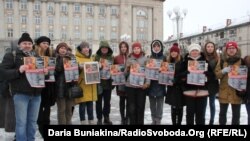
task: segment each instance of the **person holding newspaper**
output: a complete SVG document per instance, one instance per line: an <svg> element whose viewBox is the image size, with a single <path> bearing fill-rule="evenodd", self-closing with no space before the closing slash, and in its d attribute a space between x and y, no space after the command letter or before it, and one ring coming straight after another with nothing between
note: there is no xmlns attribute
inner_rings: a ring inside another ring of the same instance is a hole
<svg viewBox="0 0 250 141"><path fill-rule="evenodd" d="M188 51L189 53L185 56L183 64L183 72L182 79L186 81L183 85L183 91L186 101L186 114L187 112L186 119L186 124L189 125L194 125L195 122L196 124L197 125L205 125L205 117L207 101L208 91L206 79L212 76L212 70L210 66L208 66L208 68L205 67L206 59L204 55L201 51L201 46L198 44L193 43L189 46L188 47ZM197 65L198 69L197 67L194 71L188 69L189 63L190 62L194 62L202 64L201 65Z"/></svg>
<svg viewBox="0 0 250 141"><path fill-rule="evenodd" d="M248 68L248 73L247 82L248 86L247 84L246 94L245 101L247 111L248 119L248 125L250 125L250 84L249 86L250 82L250 54L248 57L247 55L244 59L244 61L246 65Z"/></svg>
<svg viewBox="0 0 250 141"><path fill-rule="evenodd" d="M128 98L128 106L129 120L129 124L132 125L139 125L137 124L143 125L144 123L144 116L146 97L146 90L149 86L150 85L150 81L149 80L145 81L141 87L139 86L135 86L130 84L130 68L131 68L133 64L138 64L142 67L145 67L146 65L147 58L146 58L142 49L141 43L137 42L136 42L132 44L132 52L128 57L127 61L126 62L125 74L127 77L126 90L125 88Z"/></svg>
<svg viewBox="0 0 250 141"><path fill-rule="evenodd" d="M28 68L28 66L24 65L24 57L29 57L29 56L33 57L37 55L32 46L33 41L28 33L23 33L18 42L18 47L16 51L15 57L12 53L6 53L0 66L0 74L2 78L6 80L10 80L11 87L11 91L13 95L15 111L16 125L15 134L16 132L16 141L35 141L36 128L37 124L36 122L38 118L39 109L41 100L41 88L33 88L29 83L25 74L25 72Z"/></svg>
<svg viewBox="0 0 250 141"><path fill-rule="evenodd" d="M84 70L83 66L81 65L80 66L80 73L79 84L82 89L84 94L83 97L77 98L75 99L75 103L78 104L79 104L79 112L80 120L82 125L87 125L85 124L93 125L94 123L94 118L93 111L94 113L93 106L93 102L96 101L97 101L97 85L95 84L87 84L86 85L84 72L87 71L91 71L90 68L86 68L90 70ZM84 64L82 63L89 62L93 62L93 61L92 57L91 59L92 51L89 46L89 43L87 42L82 42L77 48L76 53L76 57L78 64ZM88 118L88 122L86 121L85 116L86 110L87 112Z"/></svg>
<svg viewBox="0 0 250 141"><path fill-rule="evenodd" d="M118 85L116 88L116 92L117 94L120 98L119 103L119 107L121 119L121 124L126 125L128 124L128 110L127 95L125 91L125 85ZM125 65L126 63L127 58L128 56L129 50L129 46L127 42L123 41L119 44L119 48L120 54L115 57L114 60L114 64L116 64Z"/></svg>
<svg viewBox="0 0 250 141"><path fill-rule="evenodd" d="M72 123L71 118L72 120L72 113L73 115L72 109L74 101L75 100L67 97L69 94L69 88L73 86L72 85L71 82L67 83L66 82L64 68L64 60L70 60L72 56L73 55L69 53L69 46L65 43L63 42L58 44L55 51L56 55L56 61L55 74L56 96L57 110L58 124L61 125L71 125Z"/></svg>
<svg viewBox="0 0 250 141"><path fill-rule="evenodd" d="M239 66L244 64L243 60L241 59L241 55L240 50L238 47L237 43L233 41L229 41L231 42L227 42L223 58L220 59L217 64L215 69L215 73L217 78L220 79L219 92L220 114L219 112L219 124L224 126L227 122L227 112L229 104L231 104L232 111L233 115L232 116L232 120L231 124L234 125L239 125L240 123L240 112L242 100L238 95L237 97L237 93L241 93L238 91L230 86L229 87L228 80L228 74L231 70L231 66L234 65Z"/></svg>
<svg viewBox="0 0 250 141"><path fill-rule="evenodd" d="M168 86L167 88L167 92L165 100L165 103L171 105L171 114L172 124L175 125L181 125L182 120L183 116L183 107L185 104L185 102L182 88L183 82L181 78L182 71L181 69L183 60L180 54L180 50L177 43L174 43L172 47L170 49L170 56L166 57L167 58L163 61L167 61L169 63L175 63L175 68L174 81L172 86Z"/></svg>
<svg viewBox="0 0 250 141"><path fill-rule="evenodd" d="M214 124L215 110L216 110L215 105L216 94L218 93L219 89L219 84L218 80L215 75L214 71L217 63L219 59L219 57L216 51L216 48L214 43L212 42L207 42L204 47L204 53L205 57L208 62L208 64L212 69L213 70L212 77L207 78L208 80L207 84L208 86L209 98L210 114L210 118L209 125L213 125Z"/></svg>
<svg viewBox="0 0 250 141"><path fill-rule="evenodd" d="M38 119L37 124L38 122L38 128L40 133L44 138L44 125L49 125L50 123L50 116L51 106L55 105L56 98L55 87L55 82L46 82L45 84L45 88L42 89L41 96L41 102ZM44 36L40 36L35 42L35 50L37 54L41 57L54 57L54 53L52 48L49 47L51 42L51 41L48 37Z"/></svg>
<svg viewBox="0 0 250 141"><path fill-rule="evenodd" d="M166 94L166 86L158 83L158 80L150 80L150 84L148 92L149 99L150 103L150 107L152 120L152 125L160 125L161 123L163 111L163 105L164 97ZM163 45L161 41L159 40L153 40L151 44L151 55L149 61L152 59L157 59L162 60L164 59L163 50ZM152 61L148 63L150 66Z"/></svg>

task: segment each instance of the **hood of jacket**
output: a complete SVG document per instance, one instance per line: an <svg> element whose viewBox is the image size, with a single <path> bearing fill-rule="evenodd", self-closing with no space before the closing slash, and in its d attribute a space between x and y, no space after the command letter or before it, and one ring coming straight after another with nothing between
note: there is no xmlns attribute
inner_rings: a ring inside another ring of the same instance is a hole
<svg viewBox="0 0 250 141"><path fill-rule="evenodd" d="M151 44L151 57L156 58L162 57L163 55L163 45L161 41L159 40L153 40ZM156 53L153 51L153 47L155 43L156 44L157 42L160 46L160 52Z"/></svg>

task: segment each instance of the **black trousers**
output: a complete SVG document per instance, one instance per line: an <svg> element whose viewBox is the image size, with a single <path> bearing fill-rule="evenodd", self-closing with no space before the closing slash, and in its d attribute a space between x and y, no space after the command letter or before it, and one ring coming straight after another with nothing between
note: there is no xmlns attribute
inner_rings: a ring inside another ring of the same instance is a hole
<svg viewBox="0 0 250 141"><path fill-rule="evenodd" d="M99 95L98 94L98 99L96 103L96 111L97 119L100 120L102 119L102 116L107 117L109 117L111 104L110 105L111 97L111 90L103 90L103 93ZM104 106L102 106L102 101L104 101Z"/></svg>
<svg viewBox="0 0 250 141"><path fill-rule="evenodd" d="M239 125L240 121L239 122L240 118L240 113L241 105L239 104L231 104L232 112L232 123L230 124L235 125ZM227 103L220 103L220 107L219 120L219 124L221 125L225 125L227 121L227 113L229 104Z"/></svg>
<svg viewBox="0 0 250 141"><path fill-rule="evenodd" d="M120 98L119 103L119 107L121 118L122 120L127 119L128 115L128 109L127 96L119 96Z"/></svg>
<svg viewBox="0 0 250 141"><path fill-rule="evenodd" d="M189 125L194 125L194 120L196 124L197 125L205 125L205 117L207 102L207 96L203 97L192 97L186 96L186 124Z"/></svg>
<svg viewBox="0 0 250 141"><path fill-rule="evenodd" d="M50 123L50 117L51 107L48 105L40 105L39 113L37 122L39 131L42 137L44 137L44 132L43 128L44 130L44 125L49 125Z"/></svg>
<svg viewBox="0 0 250 141"><path fill-rule="evenodd" d="M145 107L146 95L146 91L140 88L132 88L128 87L127 86L126 91L128 98L128 106L129 120L129 124L134 125L143 125L144 123L144 115Z"/></svg>

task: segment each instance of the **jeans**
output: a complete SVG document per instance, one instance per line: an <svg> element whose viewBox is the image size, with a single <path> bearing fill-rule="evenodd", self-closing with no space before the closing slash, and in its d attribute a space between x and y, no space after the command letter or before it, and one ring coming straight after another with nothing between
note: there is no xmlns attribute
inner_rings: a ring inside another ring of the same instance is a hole
<svg viewBox="0 0 250 141"><path fill-rule="evenodd" d="M246 106L248 118L248 125L250 125L250 103L247 103Z"/></svg>
<svg viewBox="0 0 250 141"><path fill-rule="evenodd" d="M149 96L150 105L151 115L152 119L154 120L156 119L161 120L162 118L163 110L163 106L164 96L155 97L153 96Z"/></svg>
<svg viewBox="0 0 250 141"><path fill-rule="evenodd" d="M89 120L93 120L94 119L93 112L93 102L91 101L87 101L89 102L83 102L79 104L79 112L80 120L83 121L85 120L85 109L87 109L88 119Z"/></svg>
<svg viewBox="0 0 250 141"><path fill-rule="evenodd" d="M102 114L105 117L109 117L111 104L110 105L111 97L111 90L103 90L103 93L99 95L98 94L98 99L96 103L96 113L98 120L101 120L102 118ZM102 106L102 102L104 99L104 106Z"/></svg>
<svg viewBox="0 0 250 141"><path fill-rule="evenodd" d="M211 126L214 122L215 112L216 111L215 104L216 94L211 94L209 95L209 99L210 113L210 124Z"/></svg>
<svg viewBox="0 0 250 141"><path fill-rule="evenodd" d="M232 123L230 124L235 125L239 125L240 121L240 114L241 104L231 104L232 112ZM227 121L227 112L229 104L227 103L220 103L220 107L219 120L219 124L222 125L226 125Z"/></svg>
<svg viewBox="0 0 250 141"><path fill-rule="evenodd" d="M31 96L20 93L18 93L14 95L14 101L16 121L16 140L19 141L35 141L35 136L37 124L38 115L40 106L41 98L41 96Z"/></svg>

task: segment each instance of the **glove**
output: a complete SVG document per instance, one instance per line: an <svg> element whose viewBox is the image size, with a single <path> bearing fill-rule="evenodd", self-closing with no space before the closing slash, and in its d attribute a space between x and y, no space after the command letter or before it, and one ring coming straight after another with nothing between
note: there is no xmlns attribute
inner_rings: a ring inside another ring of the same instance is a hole
<svg viewBox="0 0 250 141"><path fill-rule="evenodd" d="M231 67L226 67L221 70L222 74L225 74L230 72L231 71Z"/></svg>

